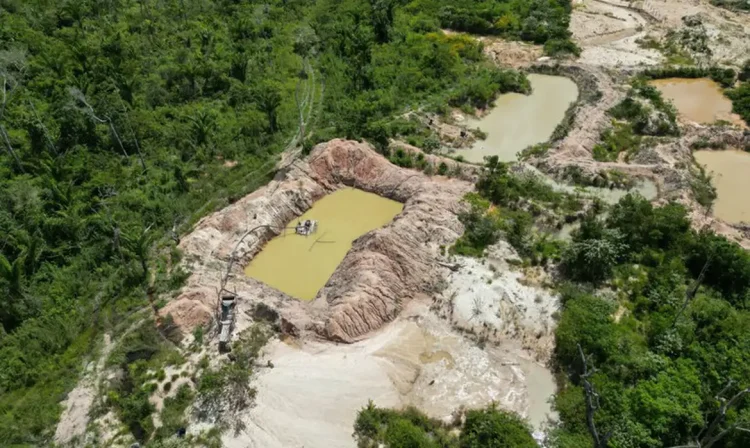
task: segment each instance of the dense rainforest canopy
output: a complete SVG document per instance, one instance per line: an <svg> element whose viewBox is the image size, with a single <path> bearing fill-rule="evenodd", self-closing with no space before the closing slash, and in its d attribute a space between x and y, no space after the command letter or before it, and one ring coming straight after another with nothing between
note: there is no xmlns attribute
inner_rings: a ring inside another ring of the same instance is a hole
<svg viewBox="0 0 750 448"><path fill-rule="evenodd" d="M200 217L266 182L276 163L276 154L308 137L312 143L332 137L366 137L382 147L390 136L416 133L414 123L397 117L416 108L444 110L449 106L484 106L503 91L529 91L525 76L486 63L479 44L469 37L443 34L442 27L480 31L462 23L488 23L494 34L544 43L555 41L550 51L575 51L567 30L570 5L567 0L488 2L465 2L459 7L446 0L282 0L258 2L239 0L0 0L0 250L0 440L11 445L47 445L63 399L82 369L102 331L123 330L131 317L165 292L178 287L183 276L167 267L178 261L177 237Z"/></svg>

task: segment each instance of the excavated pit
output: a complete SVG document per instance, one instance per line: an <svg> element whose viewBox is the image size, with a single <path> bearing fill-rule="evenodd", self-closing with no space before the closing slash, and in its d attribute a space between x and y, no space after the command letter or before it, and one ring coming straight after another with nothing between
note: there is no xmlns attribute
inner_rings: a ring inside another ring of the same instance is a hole
<svg viewBox="0 0 750 448"><path fill-rule="evenodd" d="M325 284L351 248L354 240L368 232L384 226L403 210L403 204L358 189L344 188L336 191L315 202L312 207L297 219L288 224L281 234L269 241L244 270L247 275L296 298L303 300L312 300ZM296 227L303 229L306 221L316 230L308 235L297 234Z"/></svg>
<svg viewBox="0 0 750 448"><path fill-rule="evenodd" d="M247 315L259 301L279 311L283 331L298 336L308 333L335 341L352 342L395 318L409 301L432 291L439 278L438 250L440 246L450 244L464 232L457 215L463 208L462 197L474 187L469 182L437 176L432 177L393 165L366 144L342 140L334 140L317 146L305 161L297 161L266 186L200 221L192 232L180 241L185 266L192 272L179 296L162 309L162 315L171 315L175 324L186 334L199 325L206 326L212 322L221 285L239 296L236 332L247 326L251 320ZM268 242L290 223L311 208L316 201L335 191L352 187L404 204L401 213L386 226L367 233L356 239L338 267L312 301L303 302L244 274L243 270Z"/></svg>

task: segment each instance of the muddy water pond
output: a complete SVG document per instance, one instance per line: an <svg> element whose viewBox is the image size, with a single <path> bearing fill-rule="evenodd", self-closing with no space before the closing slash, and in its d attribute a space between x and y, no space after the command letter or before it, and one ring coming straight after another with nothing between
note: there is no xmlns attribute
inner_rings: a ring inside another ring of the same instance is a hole
<svg viewBox="0 0 750 448"><path fill-rule="evenodd" d="M750 222L750 203L746 195L750 188L750 154L746 152L737 150L725 150L721 151L697 151L693 153L697 162L705 166L712 176L712 182L717 192L717 198L713 207L713 212L715 216L730 223Z"/></svg>
<svg viewBox="0 0 750 448"><path fill-rule="evenodd" d="M723 95L720 85L711 79L705 78L692 79L678 78L666 78L648 82L658 89L662 94L664 98L670 100L678 110L679 114L692 121L700 123L713 123L718 120L725 120L739 124L743 123L737 115L732 114L732 102Z"/></svg>
<svg viewBox="0 0 750 448"><path fill-rule="evenodd" d="M297 235L292 228L272 239L245 269L247 275L265 283L293 297L304 300L312 300L327 281L351 247L353 240L370 231L381 227L390 222L403 208L403 204L369 193L355 189L341 189L324 197L313 204L312 208L288 226L293 227L297 222L309 219L318 221L317 231L309 236Z"/></svg>
<svg viewBox="0 0 750 448"><path fill-rule="evenodd" d="M568 107L577 100L578 92L577 85L567 77L533 74L528 75L532 88L531 95L512 93L499 96L490 112L480 119L470 119L467 124L471 128L478 128L487 133L487 138L476 142L471 148L459 153L469 162L482 163L485 156L498 155L501 161L517 161L517 153L529 146L547 141L556 127L563 118Z"/></svg>

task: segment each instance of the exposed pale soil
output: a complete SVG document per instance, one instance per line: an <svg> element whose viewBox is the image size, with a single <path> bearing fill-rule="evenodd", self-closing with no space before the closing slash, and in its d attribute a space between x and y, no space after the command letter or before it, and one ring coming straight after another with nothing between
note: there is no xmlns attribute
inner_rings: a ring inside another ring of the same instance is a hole
<svg viewBox="0 0 750 448"><path fill-rule="evenodd" d="M493 61L501 65L517 68L525 67L536 61L543 56L543 46L530 44L522 42L512 41L489 37L480 37L479 39L484 45L484 51L489 57Z"/></svg>
<svg viewBox="0 0 750 448"><path fill-rule="evenodd" d="M450 324L429 311L425 301L413 301L396 320L363 341L343 345L308 340L276 341L266 346L266 358L272 360L274 369L262 369L253 383L258 391L256 406L243 415L244 430L239 433L226 432L222 441L228 448L353 447L354 442L351 436L356 413L371 400L377 405L397 408L409 404L417 406L431 416L448 421L459 408L483 406L495 401L502 407L528 417L538 429L550 413L547 400L554 391L553 376L542 366L538 364L512 339L501 340L482 349L450 328Z"/></svg>
<svg viewBox="0 0 750 448"><path fill-rule="evenodd" d="M640 48L635 41L645 35L645 29L649 23L648 19L643 15L622 6L627 4L614 1L590 0L575 2L570 27L574 38L582 48L582 52L579 62L585 64L604 66L637 65L653 65L659 63L664 59L658 51Z"/></svg>
<svg viewBox="0 0 750 448"><path fill-rule="evenodd" d="M90 362L82 379L61 404L64 408L57 426L54 439L56 444L62 445L74 443L84 437L89 420L89 414L98 392L98 385L103 373L106 360L113 347L109 334L104 336L103 345L98 360Z"/></svg>
<svg viewBox="0 0 750 448"><path fill-rule="evenodd" d="M750 40L746 38L750 32L750 23L746 14L733 12L710 5L707 1L663 0L652 0L629 2L618 0L582 0L574 2L570 29L583 51L579 62L607 67L652 65L661 63L665 60L658 50L643 48L636 41L647 36L657 41L663 41L670 30L684 30L683 16L699 16L708 37L708 45L711 55L695 55L704 62L734 65L750 57Z"/></svg>
<svg viewBox="0 0 750 448"><path fill-rule="evenodd" d="M447 318L458 328L487 341L498 342L514 340L544 364L550 359L554 345L554 330L556 323L553 316L559 307L558 297L541 288L529 285L523 272L511 268L509 261L521 262L513 249L506 242L502 241L487 250L486 258L454 257L450 259L460 267L446 277L447 289L435 299L437 312Z"/></svg>

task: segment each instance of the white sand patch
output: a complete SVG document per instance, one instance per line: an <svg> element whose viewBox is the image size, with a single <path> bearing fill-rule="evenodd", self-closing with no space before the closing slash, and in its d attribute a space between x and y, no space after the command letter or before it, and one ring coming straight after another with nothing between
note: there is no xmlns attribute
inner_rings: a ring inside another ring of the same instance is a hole
<svg viewBox="0 0 750 448"><path fill-rule="evenodd" d="M84 376L61 404L64 408L57 426L54 439L56 444L68 444L84 436L89 420L89 414L97 394L97 385L103 371L105 363L113 347L109 334L105 334L103 345L98 361L89 363Z"/></svg>
<svg viewBox="0 0 750 448"><path fill-rule="evenodd" d="M244 414L245 429L237 435L229 431L223 438L224 445L230 448L279 448L284 447L331 448L356 446L352 437L353 427L357 412L371 400L379 406L396 408L409 404L415 405L433 417L448 420L458 407L482 407L494 401L504 408L528 417L538 427L550 411L545 394L555 388L552 375L511 341L482 349L450 328L449 323L430 312L425 304L417 303L396 320L368 339L351 345L340 345L322 342L302 342L297 346L276 340L267 346L265 358L273 362L274 368L261 370L253 384L258 390L256 406Z"/></svg>
<svg viewBox="0 0 750 448"><path fill-rule="evenodd" d="M510 338L519 341L542 360L549 359L553 342L553 332L556 325L552 314L559 309L558 297L543 289L523 283L524 274L518 270L511 270L508 260L518 260L517 256L506 242L501 242L489 250L486 258L481 260L467 257L456 257L455 262L462 266L449 277L450 286L443 295L452 303L452 321L458 327L496 341Z"/></svg>

